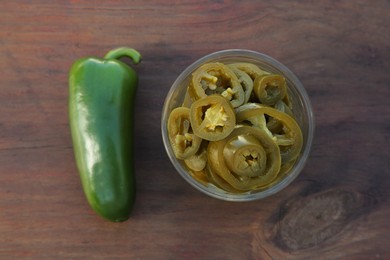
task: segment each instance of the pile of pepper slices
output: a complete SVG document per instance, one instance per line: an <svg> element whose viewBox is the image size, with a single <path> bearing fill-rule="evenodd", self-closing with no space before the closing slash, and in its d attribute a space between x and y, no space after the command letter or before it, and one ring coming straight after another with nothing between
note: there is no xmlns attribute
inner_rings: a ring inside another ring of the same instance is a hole
<svg viewBox="0 0 390 260"><path fill-rule="evenodd" d="M182 106L173 109L170 114L167 125L171 146L176 158L183 161L192 177L206 186L212 184L228 192L235 193L243 193L256 190L262 190L271 186L287 175L296 161L302 148L303 142L302 132L294 117L285 79L282 75L269 73L250 63L240 63L226 64L217 62L203 64L192 74Z"/></svg>

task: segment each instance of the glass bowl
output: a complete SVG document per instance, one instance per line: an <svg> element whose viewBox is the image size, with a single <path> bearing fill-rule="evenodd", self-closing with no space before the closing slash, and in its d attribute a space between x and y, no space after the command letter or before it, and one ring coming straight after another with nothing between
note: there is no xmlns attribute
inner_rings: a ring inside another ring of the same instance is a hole
<svg viewBox="0 0 390 260"><path fill-rule="evenodd" d="M201 192L215 198L228 201L250 201L264 198L280 191L292 182L301 172L308 158L310 151L314 134L314 126L315 126L311 104L307 92L297 77L285 66L276 60L268 56L261 53L249 50L237 49L225 50L212 53L205 56L196 61L185 69L174 82L167 95L163 107L161 125L163 142L167 153L172 163L178 172L188 183ZM226 64L240 62L247 62L252 63L264 70L272 73L281 74L285 77L287 84L287 90L291 100L294 115L297 122L301 128L303 137L303 146L299 156L295 164L287 175L277 183L263 190L246 192L237 194L223 190L212 184L204 184L193 178L189 173L184 163L176 158L173 151L168 137L167 122L171 111L182 104L187 90L192 73L203 64L210 62L221 62Z"/></svg>

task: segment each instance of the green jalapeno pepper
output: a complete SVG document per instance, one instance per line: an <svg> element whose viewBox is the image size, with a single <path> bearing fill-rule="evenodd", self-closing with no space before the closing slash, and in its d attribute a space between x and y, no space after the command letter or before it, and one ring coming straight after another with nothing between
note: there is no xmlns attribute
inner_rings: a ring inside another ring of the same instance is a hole
<svg viewBox="0 0 390 260"><path fill-rule="evenodd" d="M230 70L229 67L221 63L215 62L217 63L208 63L203 65L194 72L192 76L188 90L191 97L194 101L207 96L214 94L219 94L226 98L231 103L233 107L237 107L243 104L245 99L244 92L241 85L233 71Z"/></svg>
<svg viewBox="0 0 390 260"><path fill-rule="evenodd" d="M236 120L234 111L230 103L224 98L221 95L215 94L214 95L208 96L198 100L192 103L190 110L190 118L193 130L196 135L205 140L210 141L215 141L220 140L224 138L230 134L233 130L235 126Z"/></svg>
<svg viewBox="0 0 390 260"><path fill-rule="evenodd" d="M232 193L241 193L243 192L234 188L226 181L210 168L210 165L207 165L206 168L209 177L209 181L215 185L216 186L224 190L225 191Z"/></svg>
<svg viewBox="0 0 390 260"><path fill-rule="evenodd" d="M101 216L111 221L120 222L128 219L135 200L135 182L132 147L133 143L133 108L138 79L136 72L130 67L118 59L122 57L130 57L135 64L140 63L141 56L136 50L128 48L118 48L107 53L103 59L93 58L84 58L75 62L71 68L69 76L69 117L75 157L84 192L91 207Z"/></svg>

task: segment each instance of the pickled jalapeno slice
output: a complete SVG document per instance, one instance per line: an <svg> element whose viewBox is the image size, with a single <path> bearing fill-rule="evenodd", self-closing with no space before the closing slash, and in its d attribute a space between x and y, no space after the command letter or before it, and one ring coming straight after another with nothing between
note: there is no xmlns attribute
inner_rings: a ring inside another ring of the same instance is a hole
<svg viewBox="0 0 390 260"><path fill-rule="evenodd" d="M209 63L205 64L200 67L192 74L192 78L189 86L188 91L193 101L200 99L213 94L219 94L225 98L231 103L233 107L237 107L243 104L245 98L243 89L237 77L233 71L227 66L218 62L213 63Z"/></svg>
<svg viewBox="0 0 390 260"><path fill-rule="evenodd" d="M282 164L293 160L297 158L303 146L303 138L301 130L296 121L290 116L274 108L268 106L252 103L248 103L236 109L236 117L238 123L243 121L250 122L255 127L261 128L271 136L279 147L282 158ZM268 119L273 118L279 121L282 125L281 131L272 133L267 127L267 122L266 115Z"/></svg>
<svg viewBox="0 0 390 260"><path fill-rule="evenodd" d="M246 191L266 185L273 181L277 177L281 164L281 160L279 148L269 135L261 129L247 126L237 126L234 130L227 138L216 142L210 142L208 146L207 155L211 171L216 174L228 183L235 189L242 191Z"/></svg>
<svg viewBox="0 0 390 260"><path fill-rule="evenodd" d="M281 131L282 131L283 125L280 121L276 119L271 117L267 122L266 125L269 130L273 133L277 133ZM294 117L293 113L290 107L282 100L279 100L273 107L276 109L292 117Z"/></svg>
<svg viewBox="0 0 390 260"><path fill-rule="evenodd" d="M229 68L234 72L238 79L243 89L245 98L243 103L247 103L249 100L251 96L253 88L253 83L254 85L252 78L245 72L241 70L240 70L234 66L232 66L228 65Z"/></svg>
<svg viewBox="0 0 390 260"><path fill-rule="evenodd" d="M199 172L205 169L207 162L207 148L208 142L204 140L202 140L202 142L197 152L193 155L184 160L184 162L188 168L196 172Z"/></svg>
<svg viewBox="0 0 390 260"><path fill-rule="evenodd" d="M262 104L269 105L275 105L279 101L280 101L285 97L287 92L286 87L286 82L285 78L281 75L273 74L265 75L256 77L254 81L254 85L253 89L255 94Z"/></svg>
<svg viewBox="0 0 390 260"><path fill-rule="evenodd" d="M176 158L181 159L186 159L193 155L197 152L202 141L200 137L194 134L192 128L190 120L190 109L183 107L178 107L173 109L169 117L167 126L168 130L168 134L171 145Z"/></svg>
<svg viewBox="0 0 390 260"><path fill-rule="evenodd" d="M229 64L229 67L234 67L248 74L252 79L253 80L255 80L256 77L269 74L269 73L261 69L257 66L255 64L242 62L243 63L235 63Z"/></svg>
<svg viewBox="0 0 390 260"><path fill-rule="evenodd" d="M190 110L190 118L193 130L196 135L205 140L211 141L215 141L223 139L231 133L235 127L236 121L234 110L228 101L220 95L215 94L198 100L192 103Z"/></svg>

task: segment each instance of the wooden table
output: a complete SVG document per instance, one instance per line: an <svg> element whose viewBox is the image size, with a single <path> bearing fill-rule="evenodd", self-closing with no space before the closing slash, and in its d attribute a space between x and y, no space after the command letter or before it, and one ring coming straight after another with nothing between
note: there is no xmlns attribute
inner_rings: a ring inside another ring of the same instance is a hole
<svg viewBox="0 0 390 260"><path fill-rule="evenodd" d="M1 1L0 17L0 259L30 258L39 259L75 258L180 259L390 259L389 195L390 143L390 33L390 3L384 0L328 1L134 1L61 1ZM310 95L316 119L316 133L310 158L302 174L289 186L278 194L260 201L241 203L224 202L207 196L194 189L179 176L169 161L162 143L160 125L161 111L166 93L181 71L201 56L218 50L231 48L251 49L270 55L288 66L301 80ZM137 68L140 78L135 115L135 161L137 184L137 200L130 221L118 224L105 221L92 212L85 200L74 161L67 114L68 72L73 61L83 56L102 56L109 50L119 46L128 46L138 49L143 55L143 62Z"/></svg>

